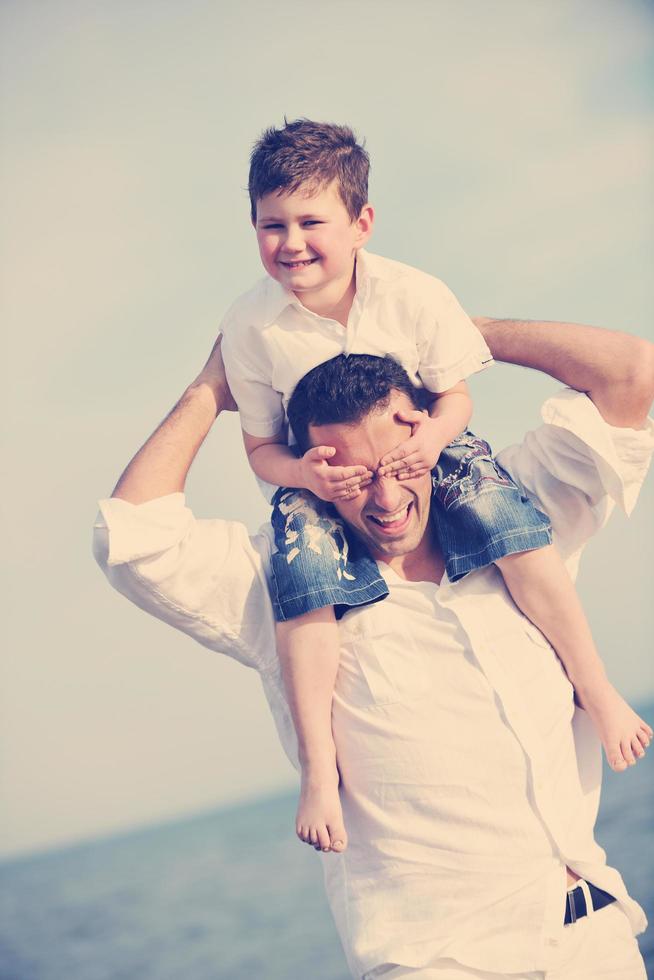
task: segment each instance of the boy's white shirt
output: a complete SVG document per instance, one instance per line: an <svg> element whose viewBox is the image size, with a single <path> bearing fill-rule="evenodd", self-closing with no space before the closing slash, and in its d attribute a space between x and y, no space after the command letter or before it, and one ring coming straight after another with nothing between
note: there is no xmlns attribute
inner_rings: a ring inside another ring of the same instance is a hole
<svg viewBox="0 0 654 980"><path fill-rule="evenodd" d="M326 855L324 867L330 904L354 977L388 961L420 967L439 954L472 966L504 972L547 969L561 942L566 865L616 896L635 933L643 930L646 919L592 837L601 780L600 744L587 715L573 706L572 691L550 646L513 605L496 571L487 568L455 584L408 583L388 575L390 594L384 602L349 613L341 621L341 667L335 689L333 722L343 774L342 797L351 843L344 855ZM211 648L258 670L284 749L297 766L297 744L275 651L273 618L267 583L272 542L269 526L253 538L236 522L196 520L178 493L136 507L121 500L102 501L95 533L96 557L114 587L142 608ZM573 575L586 540L605 523L615 503L630 513L647 470L654 443L654 426L638 431L609 427L587 396L567 390L545 403L543 425L497 457L500 463L551 518L556 542ZM466 740L473 748L451 758L443 741L449 735L425 694L437 695L440 676L450 677L440 703L444 712L456 697ZM478 769L487 739L494 750L491 774ZM466 845L477 820L479 847ZM457 792L456 821L446 814ZM483 811L497 814L497 821L478 821ZM510 779L502 765L505 759L514 769Z"/></svg>
<svg viewBox="0 0 654 980"><path fill-rule="evenodd" d="M287 404L298 381L312 368L340 354L391 355L402 364L414 384L438 393L492 364L492 356L483 338L445 283L421 271L361 249L356 256L356 292L346 328L339 322L310 312L293 294L267 275L237 300L226 313L220 328L224 336L222 350L229 384L240 411L242 428L253 437L268 437L277 433L285 420Z"/></svg>

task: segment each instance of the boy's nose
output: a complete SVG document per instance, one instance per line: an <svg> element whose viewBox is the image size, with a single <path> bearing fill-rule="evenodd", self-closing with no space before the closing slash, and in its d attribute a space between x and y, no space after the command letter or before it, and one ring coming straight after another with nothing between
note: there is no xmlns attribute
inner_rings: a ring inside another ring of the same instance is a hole
<svg viewBox="0 0 654 980"><path fill-rule="evenodd" d="M304 237L301 229L297 226L290 226L287 231L286 237L284 243L285 250L293 252L301 252L304 248Z"/></svg>

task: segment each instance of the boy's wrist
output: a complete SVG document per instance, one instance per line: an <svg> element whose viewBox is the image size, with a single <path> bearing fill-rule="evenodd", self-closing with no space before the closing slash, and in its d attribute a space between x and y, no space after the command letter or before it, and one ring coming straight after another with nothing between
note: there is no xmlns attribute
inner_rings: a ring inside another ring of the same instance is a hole
<svg viewBox="0 0 654 980"><path fill-rule="evenodd" d="M452 432L453 428L449 421L446 417L440 417L429 417L427 424L429 434L428 439L434 450L440 453L459 432Z"/></svg>
<svg viewBox="0 0 654 980"><path fill-rule="evenodd" d="M311 488L309 484L306 466L304 462L304 457L302 456L293 459L291 472L294 474L295 478L292 485L297 489L305 489L310 490Z"/></svg>

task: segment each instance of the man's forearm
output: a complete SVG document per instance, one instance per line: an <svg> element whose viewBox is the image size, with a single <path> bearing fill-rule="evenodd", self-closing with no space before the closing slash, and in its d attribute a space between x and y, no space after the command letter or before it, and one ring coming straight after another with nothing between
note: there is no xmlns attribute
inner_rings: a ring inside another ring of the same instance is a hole
<svg viewBox="0 0 654 980"><path fill-rule="evenodd" d="M589 395L607 422L617 426L638 427L644 422L654 397L654 345L640 338L619 332L577 324L557 322L475 318L474 322L482 333L495 359L540 370L568 385Z"/></svg>
<svg viewBox="0 0 654 980"><path fill-rule="evenodd" d="M175 492L183 491L188 473L194 459L220 411L236 409L225 379L220 350L220 337L202 371L187 389L171 411L130 462L121 476L112 495L136 505Z"/></svg>

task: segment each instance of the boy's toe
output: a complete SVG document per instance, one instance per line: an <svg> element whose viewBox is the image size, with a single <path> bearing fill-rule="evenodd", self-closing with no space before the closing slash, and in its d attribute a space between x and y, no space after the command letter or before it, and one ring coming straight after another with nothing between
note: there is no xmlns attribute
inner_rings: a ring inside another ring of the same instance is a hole
<svg viewBox="0 0 654 980"><path fill-rule="evenodd" d="M331 849L337 852L341 852L345 850L347 846L347 835L344 826L341 824L333 824L329 826L329 831L331 843Z"/></svg>
<svg viewBox="0 0 654 980"><path fill-rule="evenodd" d="M605 744L605 748L606 758L611 768L615 771L621 771L626 768L627 763L623 755L621 746L619 742L609 744Z"/></svg>
<svg viewBox="0 0 654 980"><path fill-rule="evenodd" d="M628 765L634 765L636 760L635 760L630 741L626 739L621 742L622 756Z"/></svg>
<svg viewBox="0 0 654 980"><path fill-rule="evenodd" d="M311 831L309 826L304 824L300 826L298 833L298 837L305 843L310 845L312 844L311 837Z"/></svg>

